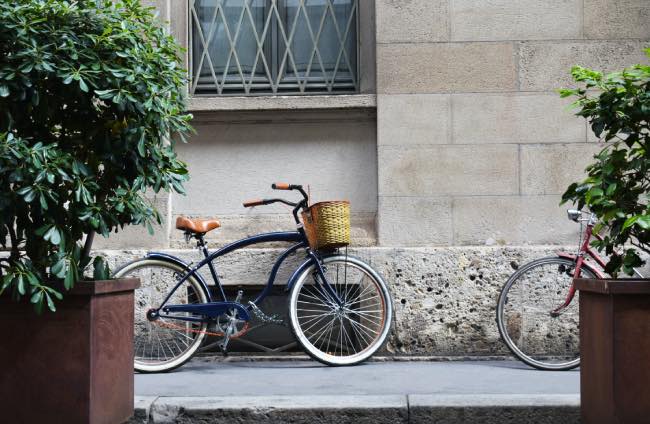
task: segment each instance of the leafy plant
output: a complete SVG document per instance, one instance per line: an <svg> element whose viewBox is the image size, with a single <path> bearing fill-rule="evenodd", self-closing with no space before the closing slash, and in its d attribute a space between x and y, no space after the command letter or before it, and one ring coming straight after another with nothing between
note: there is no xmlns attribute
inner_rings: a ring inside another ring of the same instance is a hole
<svg viewBox="0 0 650 424"><path fill-rule="evenodd" d="M172 135L181 137L190 130L191 115L186 114L184 92L186 74L180 64L180 48L158 23L150 8L143 7L138 0L111 1L107 0L16 0L0 3L0 186L0 243L10 251L0 261L0 293L9 289L16 300L27 296L39 312L46 306L54 312L55 302L80 279L91 260L89 254L94 232L106 236L128 224L143 224L153 233L152 223L160 222L160 216L144 195L145 191L172 190L183 193L182 183L187 179L187 166L176 157ZM93 260L95 278L106 278L110 275L103 258Z"/></svg>
<svg viewBox="0 0 650 424"><path fill-rule="evenodd" d="M586 168L588 177L581 182L571 184L563 195L563 203L569 201L577 202L580 208L587 206L599 218L599 224L594 228L594 232L607 231L603 241L595 240L592 244L611 258L605 270L615 276L620 270L631 275L634 268L644 264L639 252L650 253L650 65L636 65L622 71L604 75L599 72L577 66L572 69L573 78L583 86L579 88L559 90L562 97L576 96L575 107L579 108L577 115L587 118L593 131L607 145L595 157L596 161ZM650 49L646 49L646 53L650 58Z"/></svg>

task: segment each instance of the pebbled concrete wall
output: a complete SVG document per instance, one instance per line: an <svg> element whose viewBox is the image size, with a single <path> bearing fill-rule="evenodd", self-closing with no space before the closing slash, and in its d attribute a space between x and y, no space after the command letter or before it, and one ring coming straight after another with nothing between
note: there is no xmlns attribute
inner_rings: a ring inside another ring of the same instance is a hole
<svg viewBox="0 0 650 424"><path fill-rule="evenodd" d="M378 270L389 286L394 302L395 321L391 337L386 347L386 352L400 355L453 356L505 356L508 351L500 340L495 319L496 304L502 286L517 267L531 260L555 254L558 246L532 246L528 247L492 246L488 247L393 248L363 247L350 249L349 254L362 258ZM215 262L220 280L226 285L244 289L244 298L248 298L253 286L265 284L272 265L282 250L277 248L245 249L228 255ZM102 252L108 259L113 268L144 255L145 250L108 250ZM304 258L295 254L281 268L276 281L280 285L284 285L293 271ZM200 258L199 251L184 249L167 251L189 262L197 263ZM210 274L203 274L207 281L212 282Z"/></svg>

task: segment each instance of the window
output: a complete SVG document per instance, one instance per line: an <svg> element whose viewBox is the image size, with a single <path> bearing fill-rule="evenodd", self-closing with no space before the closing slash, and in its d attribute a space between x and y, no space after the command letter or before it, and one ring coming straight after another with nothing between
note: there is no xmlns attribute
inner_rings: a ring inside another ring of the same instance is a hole
<svg viewBox="0 0 650 424"><path fill-rule="evenodd" d="M239 95L349 93L358 91L358 0L190 0L191 24L191 80L190 93L198 95Z"/></svg>

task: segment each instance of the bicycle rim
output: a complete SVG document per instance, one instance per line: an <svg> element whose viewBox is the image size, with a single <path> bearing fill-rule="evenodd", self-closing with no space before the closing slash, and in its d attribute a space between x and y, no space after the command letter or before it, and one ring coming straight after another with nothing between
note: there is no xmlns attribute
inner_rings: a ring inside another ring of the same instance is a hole
<svg viewBox="0 0 650 424"><path fill-rule="evenodd" d="M504 342L514 355L527 364L538 369L547 370L568 370L576 367L580 364L579 349L579 334L578 291L569 305L559 316L553 317L551 312L563 304L571 286L575 264L572 260L556 257L550 257L537 260L524 265L510 277L501 292L497 307L497 322L499 331ZM588 268L582 267L582 275L587 278L596 278Z"/></svg>
<svg viewBox="0 0 650 424"><path fill-rule="evenodd" d="M139 372L164 372L179 367L191 358L204 340L207 323L188 322L160 317L154 321L148 321L146 314L149 309L158 308L166 296L186 272L177 265L162 260L144 259L127 264L115 273L115 278L134 277L141 279L141 287L135 290L134 313L134 369ZM207 297L201 286L195 279L190 277L171 297L167 304L207 303ZM182 316L189 316L189 314L175 314Z"/></svg>
<svg viewBox="0 0 650 424"><path fill-rule="evenodd" d="M358 259L345 256L334 256L323 259L325 274L332 288L343 301L342 307L338 306L329 292L323 287L314 265L299 276L292 290L289 300L290 325L296 338L306 352L313 358L325 364L334 366L358 364L368 359L385 343L392 321L392 302L387 287L379 275L367 265Z"/></svg>

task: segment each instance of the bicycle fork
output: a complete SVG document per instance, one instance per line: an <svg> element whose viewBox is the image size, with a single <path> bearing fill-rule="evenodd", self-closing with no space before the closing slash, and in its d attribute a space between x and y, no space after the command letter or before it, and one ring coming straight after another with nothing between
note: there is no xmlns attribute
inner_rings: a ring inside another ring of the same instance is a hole
<svg viewBox="0 0 650 424"><path fill-rule="evenodd" d="M325 271L317 255L310 251L309 254L316 264L315 280L324 290L328 296L330 301L336 306L343 307L344 303L336 291L327 280L325 275Z"/></svg>
<svg viewBox="0 0 650 424"><path fill-rule="evenodd" d="M559 317L566 308L570 305L573 300L576 291L575 286L575 279L579 278L584 260L584 257L581 255L577 257L575 266L574 271L568 293L563 304L558 307L550 312L550 316L554 318Z"/></svg>

